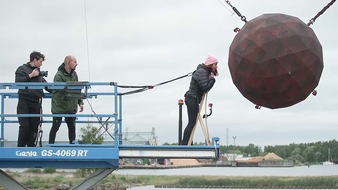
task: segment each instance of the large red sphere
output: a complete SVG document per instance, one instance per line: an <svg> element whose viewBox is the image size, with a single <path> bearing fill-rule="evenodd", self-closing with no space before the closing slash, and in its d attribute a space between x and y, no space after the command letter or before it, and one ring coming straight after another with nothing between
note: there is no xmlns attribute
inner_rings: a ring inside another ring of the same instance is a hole
<svg viewBox="0 0 338 190"><path fill-rule="evenodd" d="M298 18L281 14L265 14L252 20L245 24L235 37L230 47L228 64L233 82L244 97L257 105L273 109L291 106L306 99L311 92L315 89L319 82L323 68L323 64L322 47L313 30Z"/></svg>

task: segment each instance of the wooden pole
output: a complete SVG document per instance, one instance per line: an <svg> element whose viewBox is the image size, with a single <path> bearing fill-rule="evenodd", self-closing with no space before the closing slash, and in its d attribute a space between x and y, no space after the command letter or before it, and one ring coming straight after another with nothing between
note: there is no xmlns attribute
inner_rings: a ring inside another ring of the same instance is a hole
<svg viewBox="0 0 338 190"><path fill-rule="evenodd" d="M199 105L199 110L197 116L196 122L194 127L191 133L188 143L188 145L191 145L196 128L197 123L200 123L207 145L211 145L211 143L208 130L206 126L203 121L201 114L202 113L200 113L203 106L204 100L207 102L205 99L207 97L207 93L205 93L202 97L201 101Z"/></svg>

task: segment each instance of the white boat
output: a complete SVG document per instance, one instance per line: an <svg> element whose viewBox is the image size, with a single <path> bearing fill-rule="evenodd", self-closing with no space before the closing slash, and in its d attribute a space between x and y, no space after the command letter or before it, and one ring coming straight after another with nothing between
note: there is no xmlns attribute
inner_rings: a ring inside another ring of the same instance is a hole
<svg viewBox="0 0 338 190"><path fill-rule="evenodd" d="M332 160L331 156L330 147L328 150L328 161L323 162L322 164L325 165L334 165L335 163L330 160Z"/></svg>
<svg viewBox="0 0 338 190"><path fill-rule="evenodd" d="M326 162L321 163L324 165L332 165L336 164L330 161L326 161Z"/></svg>

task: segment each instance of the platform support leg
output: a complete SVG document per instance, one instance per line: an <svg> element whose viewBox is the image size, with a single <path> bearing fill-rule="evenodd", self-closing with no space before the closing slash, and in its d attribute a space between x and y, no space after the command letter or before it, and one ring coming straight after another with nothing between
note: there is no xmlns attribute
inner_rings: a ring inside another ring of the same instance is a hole
<svg viewBox="0 0 338 190"><path fill-rule="evenodd" d="M0 168L0 186L4 187L5 189L12 190L12 189L19 190L27 190L29 189L25 187L17 181L2 170Z"/></svg>
<svg viewBox="0 0 338 190"><path fill-rule="evenodd" d="M91 174L84 180L79 184L71 188L70 190L77 190L88 189L92 187L98 183L107 176L115 170L114 168L109 168L111 169L99 169L95 171L95 172Z"/></svg>

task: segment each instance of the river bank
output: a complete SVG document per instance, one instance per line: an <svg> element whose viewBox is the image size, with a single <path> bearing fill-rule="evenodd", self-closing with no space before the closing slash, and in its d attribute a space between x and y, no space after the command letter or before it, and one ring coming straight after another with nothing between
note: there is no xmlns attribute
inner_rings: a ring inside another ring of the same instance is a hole
<svg viewBox="0 0 338 190"><path fill-rule="evenodd" d="M152 186L156 189L192 189L203 189L207 188L224 189L236 189L240 188L249 189L300 189L338 189L338 174L330 175L318 176L319 175L331 170L337 171L335 166L320 166L312 168L315 170L309 170L305 167L299 167L295 169L303 172L302 176L283 176L284 169L278 168L256 168L256 175L251 175L252 168L238 168L232 171L232 176L226 176L225 174L229 172L228 168L192 168L170 169L158 169L152 170L144 169L138 170L120 169L111 173L95 187L97 190L103 187L124 187L134 189L131 187ZM33 190L56 189L57 186L70 187L77 184L85 178L85 176L81 176L81 172L74 170L66 170L62 172L59 171L54 173L5 171L11 176L28 187ZM317 176L311 176L307 175L310 172L317 171ZM295 172L294 168L285 168L290 173ZM246 176L238 176L242 174L248 173ZM217 175L222 170L223 175ZM173 172L177 175L172 175Z"/></svg>
<svg viewBox="0 0 338 190"><path fill-rule="evenodd" d="M338 177L223 177L202 176L198 177L184 176L135 176L125 175L119 176L111 174L104 180L94 187L93 190L103 189L115 189L112 187L127 188L146 186L153 186L156 188L174 188L204 189L338 189ZM56 174L50 174L36 175L29 173L14 177L31 190L64 189L68 189L73 185L84 179L75 175L67 175L55 173Z"/></svg>

